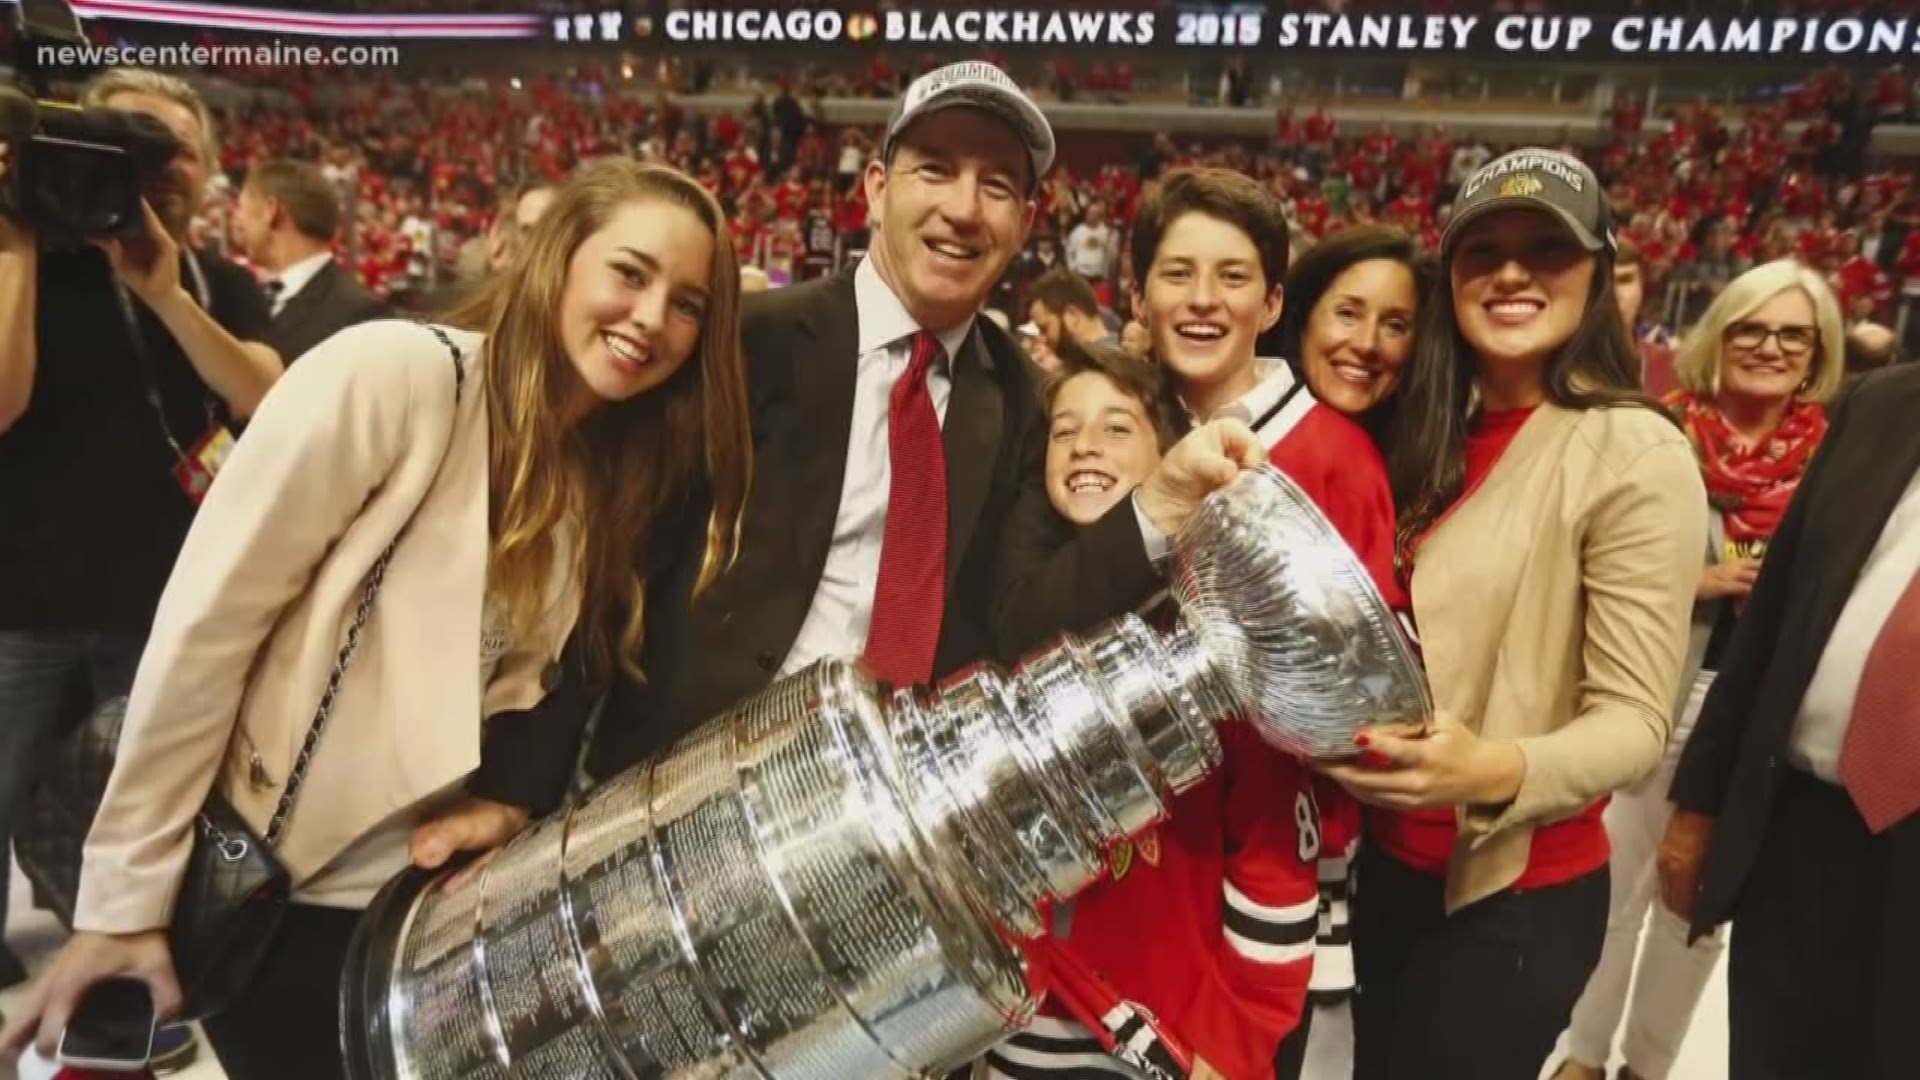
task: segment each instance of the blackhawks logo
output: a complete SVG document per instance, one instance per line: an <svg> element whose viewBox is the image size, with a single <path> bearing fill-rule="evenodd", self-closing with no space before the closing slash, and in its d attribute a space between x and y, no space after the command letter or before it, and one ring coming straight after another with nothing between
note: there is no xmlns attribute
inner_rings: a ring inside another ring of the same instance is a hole
<svg viewBox="0 0 1920 1080"><path fill-rule="evenodd" d="M1504 180L1498 191L1498 197L1521 197L1534 195L1543 190L1544 186L1539 178L1529 173L1512 175Z"/></svg>
<svg viewBox="0 0 1920 1080"><path fill-rule="evenodd" d="M1151 866L1158 867L1161 857L1161 846L1157 829L1153 829L1135 840L1124 840L1113 846L1108 853L1108 868L1113 881L1119 881L1132 869L1136 857Z"/></svg>

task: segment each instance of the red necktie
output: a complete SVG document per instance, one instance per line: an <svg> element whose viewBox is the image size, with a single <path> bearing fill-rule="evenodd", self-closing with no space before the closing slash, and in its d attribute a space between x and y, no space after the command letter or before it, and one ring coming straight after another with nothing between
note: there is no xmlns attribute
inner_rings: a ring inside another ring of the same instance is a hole
<svg viewBox="0 0 1920 1080"><path fill-rule="evenodd" d="M1840 758L1839 773L1872 832L1879 833L1920 809L1920 672L1920 574L1916 574L1892 609L1868 654Z"/></svg>
<svg viewBox="0 0 1920 1080"><path fill-rule="evenodd" d="M891 391L888 424L891 478L882 552L866 652L867 663L878 677L898 685L929 682L942 622L946 576L947 504L945 459L940 424L927 383L927 373L940 352L940 342L923 330L913 338L910 363Z"/></svg>

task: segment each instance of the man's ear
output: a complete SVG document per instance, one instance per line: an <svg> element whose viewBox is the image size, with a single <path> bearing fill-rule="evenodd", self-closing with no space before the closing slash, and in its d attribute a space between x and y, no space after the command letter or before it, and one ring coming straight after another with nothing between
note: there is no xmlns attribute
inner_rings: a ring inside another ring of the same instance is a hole
<svg viewBox="0 0 1920 1080"><path fill-rule="evenodd" d="M876 213L890 178L888 161L879 158L869 159L862 178L867 204Z"/></svg>
<svg viewBox="0 0 1920 1080"><path fill-rule="evenodd" d="M1262 332L1270 330L1275 326L1281 317L1284 310L1284 286L1276 283L1270 290L1266 298L1261 323Z"/></svg>

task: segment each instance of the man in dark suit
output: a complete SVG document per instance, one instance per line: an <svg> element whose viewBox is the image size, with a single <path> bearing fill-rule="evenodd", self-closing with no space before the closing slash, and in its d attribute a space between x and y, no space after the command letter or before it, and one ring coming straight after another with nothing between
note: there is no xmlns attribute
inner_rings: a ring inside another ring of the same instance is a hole
<svg viewBox="0 0 1920 1080"><path fill-rule="evenodd" d="M234 238L242 254L266 275L263 283L272 304L273 323L267 341L290 363L344 327L386 316L387 306L366 291L331 255L330 246L339 223L338 195L317 168L304 162L283 159L267 162L252 170L240 194L233 219Z"/></svg>
<svg viewBox="0 0 1920 1080"><path fill-rule="evenodd" d="M1920 665L1920 410L1920 368L1898 367L1869 376L1847 396L1778 531L1676 774L1671 794L1677 806L1658 858L1664 900L1700 933L1733 919L1729 972L1731 1074L1741 1080L1892 1080L1917 1074L1910 1028L1920 1008Z"/></svg>
<svg viewBox="0 0 1920 1080"><path fill-rule="evenodd" d="M626 767L774 681L827 656L863 655L878 674L895 683L930 683L981 659L1011 660L1065 629L1090 627L1148 600L1163 584L1156 557L1202 497L1261 459L1251 432L1232 423L1201 428L1171 452L1153 477L1104 519L1078 532L1053 513L1044 489L1045 420L1018 347L979 310L1028 235L1038 181L1053 160L1053 135L1040 111L1001 71L983 63L961 63L918 79L895 109L882 160L870 164L864 181L878 228L873 251L850 272L747 299L743 330L755 441L755 475L736 565L696 602L690 597L696 559L657 569L649 592L645 685L617 680L606 706L589 770L600 777Z"/></svg>
<svg viewBox="0 0 1920 1080"><path fill-rule="evenodd" d="M1860 237L1860 252L1876 265L1893 280L1898 281L1901 276L1898 265L1910 228L1908 222L1893 218L1891 209L1884 207L1871 212Z"/></svg>

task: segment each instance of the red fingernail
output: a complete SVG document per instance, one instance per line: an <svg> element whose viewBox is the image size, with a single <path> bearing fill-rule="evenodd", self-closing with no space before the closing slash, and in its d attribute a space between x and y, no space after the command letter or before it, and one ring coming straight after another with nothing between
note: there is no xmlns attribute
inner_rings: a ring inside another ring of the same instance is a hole
<svg viewBox="0 0 1920 1080"><path fill-rule="evenodd" d="M1390 767L1392 763L1390 759L1384 755L1370 751L1362 755L1363 763L1369 767L1378 768Z"/></svg>
<svg viewBox="0 0 1920 1080"><path fill-rule="evenodd" d="M1354 740L1355 744L1362 747L1366 747L1371 745L1370 737L1366 733L1355 734Z"/></svg>

